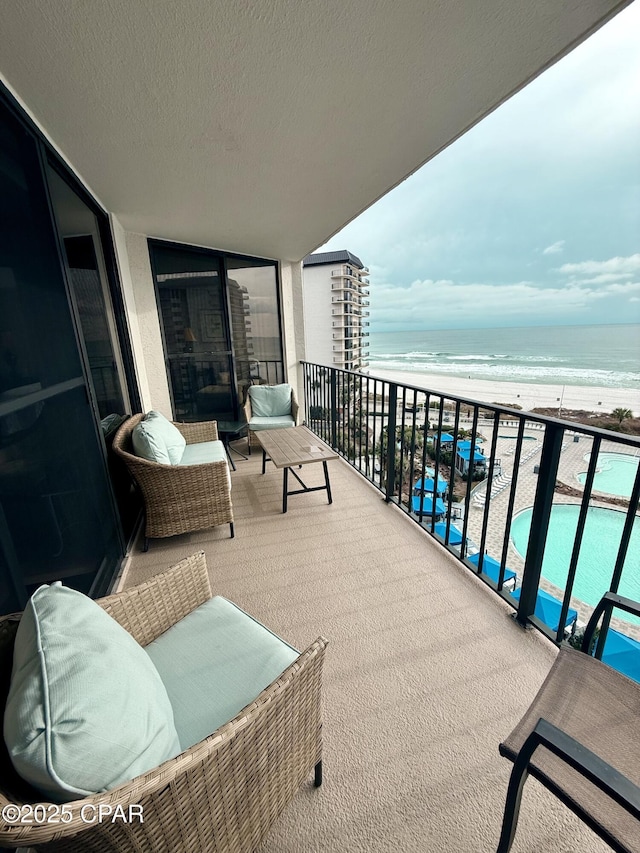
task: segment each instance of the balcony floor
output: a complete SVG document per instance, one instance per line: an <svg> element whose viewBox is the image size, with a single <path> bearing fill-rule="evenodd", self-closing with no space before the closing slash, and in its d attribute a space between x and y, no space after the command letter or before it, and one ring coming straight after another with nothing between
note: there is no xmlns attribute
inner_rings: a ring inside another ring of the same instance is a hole
<svg viewBox="0 0 640 853"><path fill-rule="evenodd" d="M323 492L290 497L288 514L281 515L282 473L269 464L266 476L260 475L260 456L256 451L248 461L234 458L238 470L232 474L236 537L231 540L228 526L152 543L147 555L135 550L125 572L123 586L131 586L198 550L205 551L215 593L228 597L300 649L321 634L328 639L324 686L324 784L317 791L309 780L260 849L265 853L427 852L484 853L496 849L510 764L498 755L498 742L509 733L530 702L554 659L556 648L534 630L522 631L510 617L511 609L394 506L385 504L380 494L340 459L329 463L334 502L330 507ZM610 849L531 778L526 784L514 853L580 850L596 853ZM314 464L300 472L309 484L320 483L322 467Z"/></svg>

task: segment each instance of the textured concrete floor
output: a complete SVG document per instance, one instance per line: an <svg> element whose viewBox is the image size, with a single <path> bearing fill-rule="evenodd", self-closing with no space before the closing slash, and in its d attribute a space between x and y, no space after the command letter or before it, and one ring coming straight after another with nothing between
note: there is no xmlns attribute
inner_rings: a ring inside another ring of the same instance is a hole
<svg viewBox="0 0 640 853"><path fill-rule="evenodd" d="M556 648L533 630L523 631L511 620L512 609L377 492L340 459L330 463L334 502L330 507L323 492L291 497L289 513L281 514L282 473L271 467L262 477L257 453L248 460L237 459L237 471L232 474L236 537L230 540L228 526L153 543L147 555L136 550L124 575L124 586L132 585L197 550L205 551L215 593L228 597L300 649L320 634L329 639L324 682L325 783L318 791L308 782L261 847L263 853L334 853L338 851L459 851L479 853L496 849L510 764L498 756L498 746L528 706L554 659ZM527 784L514 852L605 851L609 849L532 779ZM301 472L310 483L319 483L322 467L314 464Z"/></svg>

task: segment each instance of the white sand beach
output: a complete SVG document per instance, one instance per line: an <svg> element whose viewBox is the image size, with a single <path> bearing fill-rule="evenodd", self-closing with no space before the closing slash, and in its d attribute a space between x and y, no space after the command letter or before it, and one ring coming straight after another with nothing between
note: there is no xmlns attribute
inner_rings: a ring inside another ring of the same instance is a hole
<svg viewBox="0 0 640 853"><path fill-rule="evenodd" d="M370 370L370 375L416 387L487 403L517 404L527 411L542 407L559 407L562 403L562 409L582 409L594 412L608 413L619 407L630 408L635 416L640 416L640 390L591 386L584 386L491 381L428 373L377 370Z"/></svg>

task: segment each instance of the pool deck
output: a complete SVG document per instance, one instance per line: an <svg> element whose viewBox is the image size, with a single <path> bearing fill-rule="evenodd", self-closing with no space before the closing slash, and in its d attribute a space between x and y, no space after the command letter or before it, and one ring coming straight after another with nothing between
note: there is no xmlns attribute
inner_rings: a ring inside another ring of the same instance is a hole
<svg viewBox="0 0 640 853"><path fill-rule="evenodd" d="M538 478L533 468L539 464L544 434L542 429L533 427L525 429L525 436L537 439L535 446L531 440L523 443L514 510L514 514L533 505ZM569 433L563 443L557 479L566 486L581 489L578 474L585 472L588 464L583 457L591 451L591 439L581 434L577 443ZM510 487L506 487L491 498L489 523L487 531L486 552L499 559L502 552ZM512 438L499 438L496 455L501 461L502 474L512 476L515 444ZM473 541L479 542L484 510L484 506L474 500L473 495L470 501L468 535ZM506 564L521 575L524 567L524 562L510 541ZM581 600L572 597L571 604L579 613L579 625L586 623L593 608ZM613 618L612 626L640 640L640 626ZM603 494L593 490L591 505L604 508L625 510L623 505L618 506L597 498ZM582 498L556 492L553 503L579 504ZM540 583L541 588L558 598L562 598L564 592L542 577ZM620 453L620 445L604 440L601 446L601 453ZM480 429L485 438L484 446L488 455L491 448L491 429ZM517 428L504 426L499 431L504 436L517 434ZM474 494L483 492L485 487L481 486Z"/></svg>

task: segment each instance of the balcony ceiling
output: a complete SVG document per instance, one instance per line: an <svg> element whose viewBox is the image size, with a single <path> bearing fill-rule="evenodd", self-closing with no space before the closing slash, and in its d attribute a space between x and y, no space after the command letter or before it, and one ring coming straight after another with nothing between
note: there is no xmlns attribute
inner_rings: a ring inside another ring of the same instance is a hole
<svg viewBox="0 0 640 853"><path fill-rule="evenodd" d="M4 0L0 36L0 74L104 206L115 214L127 230L262 256L298 260L310 252L621 9L628 0L482 0L373 0L272 0L258 3L253 0L105 0L101 2Z"/></svg>

